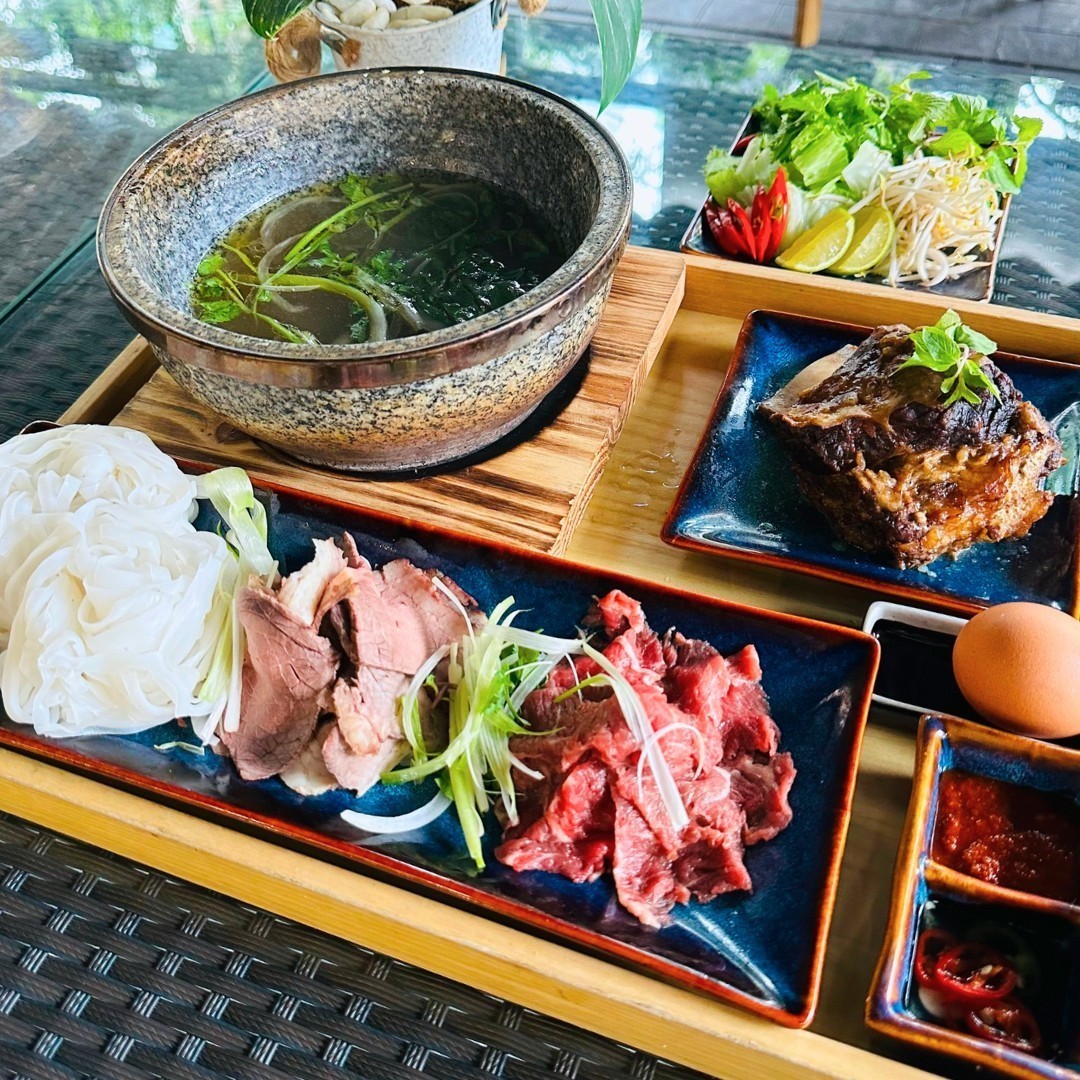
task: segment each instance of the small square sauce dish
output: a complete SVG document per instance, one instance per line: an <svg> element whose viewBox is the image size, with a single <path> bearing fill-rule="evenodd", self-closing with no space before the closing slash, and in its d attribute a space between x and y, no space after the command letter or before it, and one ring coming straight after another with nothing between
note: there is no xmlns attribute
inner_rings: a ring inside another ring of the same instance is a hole
<svg viewBox="0 0 1080 1080"><path fill-rule="evenodd" d="M921 721L913 789L894 877L893 897L884 946L867 1002L866 1019L872 1030L932 1053L943 1054L1023 1080L1074 1080L1080 1067L1080 752L993 730L965 720L927 714Z"/></svg>
<svg viewBox="0 0 1080 1080"><path fill-rule="evenodd" d="M883 601L876 601L869 605L861 629L878 640L882 653L872 701L878 706L917 717L930 712L967 717L975 715L964 698L953 674L952 651L956 638L968 620L962 618L911 606Z"/></svg>

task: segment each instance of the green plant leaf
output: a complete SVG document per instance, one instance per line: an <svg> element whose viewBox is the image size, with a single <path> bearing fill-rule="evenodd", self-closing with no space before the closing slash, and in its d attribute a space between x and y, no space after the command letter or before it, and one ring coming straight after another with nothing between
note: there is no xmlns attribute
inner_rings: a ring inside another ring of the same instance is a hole
<svg viewBox="0 0 1080 1080"><path fill-rule="evenodd" d="M291 19L307 8L312 0L243 0L244 12L253 30L260 36L267 39L271 38Z"/></svg>
<svg viewBox="0 0 1080 1080"><path fill-rule="evenodd" d="M993 355L997 348L997 343L982 334L966 326L960 325L955 334L955 339L958 343L968 345L974 352L989 356Z"/></svg>
<svg viewBox="0 0 1080 1080"><path fill-rule="evenodd" d="M597 30L601 53L602 80L599 112L603 112L619 94L629 77L635 61L642 20L642 0L589 0Z"/></svg>

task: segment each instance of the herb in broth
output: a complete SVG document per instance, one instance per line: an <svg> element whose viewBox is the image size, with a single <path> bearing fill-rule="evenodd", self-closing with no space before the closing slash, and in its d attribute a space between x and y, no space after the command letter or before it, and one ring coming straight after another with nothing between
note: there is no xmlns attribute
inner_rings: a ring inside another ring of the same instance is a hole
<svg viewBox="0 0 1080 1080"><path fill-rule="evenodd" d="M564 260L553 230L516 197L482 181L453 174L416 173L345 177L338 185L301 191L247 219L201 261L192 288L193 305L199 318L244 333L299 343L359 343L406 336L459 323L509 303L548 277Z"/></svg>

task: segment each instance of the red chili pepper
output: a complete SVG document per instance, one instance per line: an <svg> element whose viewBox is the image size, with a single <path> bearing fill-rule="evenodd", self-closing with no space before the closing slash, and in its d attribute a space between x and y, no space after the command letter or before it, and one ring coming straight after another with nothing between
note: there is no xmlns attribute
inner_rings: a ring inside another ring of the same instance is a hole
<svg viewBox="0 0 1080 1080"><path fill-rule="evenodd" d="M995 951L980 943L968 942L947 949L936 957L934 968L938 988L948 995L967 1001L972 1005L1005 997L1016 987L1017 974L1005 958Z"/></svg>
<svg viewBox="0 0 1080 1080"><path fill-rule="evenodd" d="M750 143L756 136L752 134L747 134L738 139L734 145L731 152L733 156L740 156L744 154Z"/></svg>
<svg viewBox="0 0 1080 1080"><path fill-rule="evenodd" d="M705 219L714 240L724 253L733 256L737 256L745 253L741 243L741 239L736 233L730 213L710 198L707 202L705 208Z"/></svg>
<svg viewBox="0 0 1080 1080"><path fill-rule="evenodd" d="M964 1018L969 1031L976 1036L1029 1053L1037 1053L1042 1046L1042 1036L1037 1022L1029 1009L1012 996L988 1001L972 1009Z"/></svg>
<svg viewBox="0 0 1080 1080"><path fill-rule="evenodd" d="M746 210L734 198L729 198L727 208L734 222L736 231L740 237L745 251L749 258L756 260L756 236L749 216Z"/></svg>
<svg viewBox="0 0 1080 1080"><path fill-rule="evenodd" d="M935 968L938 958L945 952L957 945L957 939L948 931L938 928L932 928L923 931L918 939L913 968L913 972L918 983L923 986L934 989L939 989Z"/></svg>
<svg viewBox="0 0 1080 1080"><path fill-rule="evenodd" d="M711 198L705 203L705 219L715 242L726 254L743 256L759 263L771 260L778 250L786 225L788 205L786 177L781 168L768 191L760 184L756 190L749 212L731 197L724 208Z"/></svg>
<svg viewBox="0 0 1080 1080"><path fill-rule="evenodd" d="M762 261L772 260L778 251L786 228L789 205L789 200L785 169L779 167L768 193L768 204L772 227Z"/></svg>

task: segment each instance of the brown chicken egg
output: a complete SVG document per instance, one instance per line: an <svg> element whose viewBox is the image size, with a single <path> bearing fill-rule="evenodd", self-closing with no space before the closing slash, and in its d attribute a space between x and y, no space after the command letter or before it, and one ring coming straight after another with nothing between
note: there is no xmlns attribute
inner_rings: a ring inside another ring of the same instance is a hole
<svg viewBox="0 0 1080 1080"><path fill-rule="evenodd" d="M984 720L1004 729L1040 739L1062 739L1080 734L1080 622L1062 611L1036 603L1018 602L997 605L975 615L960 631L953 650L953 669L961 693Z"/></svg>

